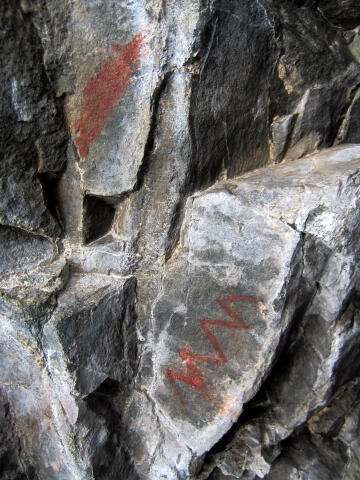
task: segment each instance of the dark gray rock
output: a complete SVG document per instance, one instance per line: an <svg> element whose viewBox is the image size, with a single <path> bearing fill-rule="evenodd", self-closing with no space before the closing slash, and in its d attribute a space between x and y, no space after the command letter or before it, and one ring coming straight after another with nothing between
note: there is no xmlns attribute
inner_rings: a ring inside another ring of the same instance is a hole
<svg viewBox="0 0 360 480"><path fill-rule="evenodd" d="M63 169L66 159L65 155L66 137L60 103L53 94L42 65L42 48L32 23L20 10L18 2L3 1L1 5L1 48L0 55L2 64L1 77L1 121L0 140L2 147L2 164L0 180L0 224L16 227L49 237L58 236L60 232L59 226L47 206L47 189L50 179L49 175L55 175Z"/></svg>
<svg viewBox="0 0 360 480"><path fill-rule="evenodd" d="M357 27L360 23L360 7L358 3L354 0L345 0L335 1L317 0L317 6L320 11L326 18L329 22L339 27L347 29L351 29Z"/></svg>
<svg viewBox="0 0 360 480"><path fill-rule="evenodd" d="M359 438L356 432L359 427L359 380L357 379L343 387L330 404L311 418L300 433L291 438L284 446L281 456L275 462L267 478L273 480L286 478L293 479L301 477L315 479L322 479L345 478L354 479L358 478L360 471L360 464L358 456L359 446Z"/></svg>
<svg viewBox="0 0 360 480"><path fill-rule="evenodd" d="M3 276L5 274L26 273L32 268L49 263L54 260L58 252L56 246L42 237L30 234L20 229L10 227L0 226L0 271ZM18 262L21 258L21 263Z"/></svg>
<svg viewBox="0 0 360 480"><path fill-rule="evenodd" d="M109 377L114 380L121 381L125 376L130 377L136 363L136 333L133 325L134 319L128 311L133 300L135 286L134 279L116 284L108 277L90 275L86 276L73 275L65 290L59 297L57 306L44 328L43 339L43 347L48 358L48 367L51 373L54 369L58 372L63 368L65 377L61 378L58 374L53 376L55 383L59 382L59 393L67 398L65 384L70 383L67 388L81 396L87 395L92 392ZM82 338L82 344L78 343L78 338ZM67 414L72 417L71 412Z"/></svg>
<svg viewBox="0 0 360 480"><path fill-rule="evenodd" d="M33 332L38 331L46 313L53 308L56 302L56 296L66 283L68 278L68 266L65 258L59 256L58 248L50 241L41 236L31 234L17 228L1 226L0 231L1 259L0 282L0 313L7 323L8 321L13 325L20 325L27 322Z"/></svg>
<svg viewBox="0 0 360 480"><path fill-rule="evenodd" d="M4 396L1 394L0 413L0 475L3 480L26 480L26 476L23 468L20 462L18 453L19 443L18 439L14 435L11 414L9 404Z"/></svg>
<svg viewBox="0 0 360 480"><path fill-rule="evenodd" d="M275 2L266 2L274 12L279 32L279 45L280 51L270 89L270 118L275 122L273 128L279 136L279 123L284 124L289 115L295 115L295 125L282 133L279 144L281 156L277 157L276 136L272 138L272 147L275 153L274 160L281 160L284 156L293 159L300 157L317 149L332 146L346 110L350 105L357 86L358 64L352 62L341 30L330 26L319 8L314 8L314 2L297 2L302 5L296 6L296 2ZM317 67L310 67L311 63ZM285 151L281 148L286 145Z"/></svg>
<svg viewBox="0 0 360 480"><path fill-rule="evenodd" d="M79 278L73 275L65 290L59 295L56 309L47 299L42 309L36 303L39 299L30 299L32 310L26 315L27 310L8 309L1 312L1 383L6 390L9 403L14 414L14 429L20 442L21 456L26 465L33 466L38 477L49 479L89 479L94 471L101 472L102 465L109 474L107 478L116 478L115 473L124 470L131 471L131 465L118 439L116 429L119 423L115 408L102 404L103 412L97 408L101 398L110 405L114 390L118 392L120 384L126 384L136 368L136 333L134 327L135 316L133 308L135 281L114 282L111 278L92 275ZM42 315L37 330L31 325L39 311ZM38 278L35 283L40 287Z"/></svg>
<svg viewBox="0 0 360 480"><path fill-rule="evenodd" d="M272 14L259 2L214 1L212 7L212 16L204 30L204 49L197 75L195 75L191 94L192 110L190 119L191 123L193 148L196 159L192 177L197 188L205 181L208 185L214 181L220 171L224 171L230 176L264 165L268 160L269 155L268 134L268 102L271 79L279 52L275 32L275 21ZM253 138L253 142L247 142L245 138Z"/></svg>

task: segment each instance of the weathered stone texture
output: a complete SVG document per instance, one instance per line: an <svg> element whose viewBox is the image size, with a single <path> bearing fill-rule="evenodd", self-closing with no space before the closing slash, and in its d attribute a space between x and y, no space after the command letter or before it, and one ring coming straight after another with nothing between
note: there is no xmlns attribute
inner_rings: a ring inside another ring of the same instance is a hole
<svg viewBox="0 0 360 480"><path fill-rule="evenodd" d="M359 326L360 8L355 0L3 0L0 5L0 120L1 163L0 184L0 477L5 479L78 480L290 479L317 480L359 477Z"/></svg>
<svg viewBox="0 0 360 480"><path fill-rule="evenodd" d="M52 237L60 234L59 226L47 206L46 189L51 178L63 169L66 160L65 153L66 137L61 109L61 105L53 94L42 63L42 47L33 25L23 15L16 2L3 1L0 8L1 34L1 124L0 133L2 162L0 185L0 223Z"/></svg>
<svg viewBox="0 0 360 480"><path fill-rule="evenodd" d="M255 394L275 363L277 354L287 343L292 347L280 362L275 379L266 388L273 413L249 434L249 426L244 426L245 440L241 440L241 428L237 435L247 458L247 464L241 467L235 457L235 466L228 466L227 459L219 461L223 472L240 478L246 469L261 477L268 473L270 466L253 445L259 428L267 433L270 448L275 448L279 442L286 438L318 408L325 406L338 386L352 378L357 370L352 353L359 341L359 326L350 303L358 281L358 241L354 241L360 225L359 208L359 147L347 147L324 152L315 156L248 174L236 180L219 183L211 189L191 197L188 201L179 245L162 272L155 300L149 306L145 318L150 316L148 342L143 363L144 372L139 379L153 401L161 422L174 433L174 445L185 445L178 451L179 458L186 447L193 458L199 457L221 438L241 413L244 404ZM153 469L157 472L157 465L159 453L155 449ZM260 444L264 448L267 444L263 438Z"/></svg>

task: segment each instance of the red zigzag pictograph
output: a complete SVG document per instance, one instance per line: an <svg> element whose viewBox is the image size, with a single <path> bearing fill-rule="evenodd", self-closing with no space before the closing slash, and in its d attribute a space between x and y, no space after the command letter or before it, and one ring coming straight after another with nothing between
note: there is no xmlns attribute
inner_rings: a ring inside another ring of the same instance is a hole
<svg viewBox="0 0 360 480"><path fill-rule="evenodd" d="M205 381L202 373L197 364L198 360L218 366L226 364L228 360L223 351L217 339L210 329L209 326L218 326L233 329L238 329L249 330L249 326L245 322L234 310L230 305L234 302L243 301L255 304L260 302L263 303L261 299L253 296L243 295L233 295L225 298L220 298L216 301L224 311L230 316L231 320L222 320L206 318L197 320L201 327L204 333L209 339L213 349L215 356L209 356L198 354L186 347L182 347L179 353L180 357L185 363L184 373L181 373L171 368L166 368L166 375L171 384L178 396L181 404L185 404L186 402L176 382L179 381L198 389L203 389L205 386Z"/></svg>

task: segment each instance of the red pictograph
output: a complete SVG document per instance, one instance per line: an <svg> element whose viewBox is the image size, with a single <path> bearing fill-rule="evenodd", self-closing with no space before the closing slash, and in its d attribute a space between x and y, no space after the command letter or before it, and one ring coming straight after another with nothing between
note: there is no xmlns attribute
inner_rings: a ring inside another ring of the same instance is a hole
<svg viewBox="0 0 360 480"><path fill-rule="evenodd" d="M232 295L227 297L218 299L217 302L222 309L230 316L231 320L224 320L205 318L197 320L203 331L210 341L213 350L215 354L214 356L209 356L196 353L186 347L182 347L179 353L181 358L184 362L184 373L179 372L171 368L166 368L166 375L179 398L181 404L185 404L186 402L179 387L176 382L179 381L200 390L204 389L205 385L204 377L196 362L200 361L210 363L218 367L218 366L226 364L228 360L221 347L214 333L210 330L210 326L216 326L225 328L249 330L249 326L245 322L241 316L235 311L232 305L235 302L246 302L255 304L263 301L256 297L247 295Z"/></svg>
<svg viewBox="0 0 360 480"><path fill-rule="evenodd" d="M78 134L76 142L81 157L87 157L89 152L89 147L96 139L102 130L104 120L112 114L114 108L118 103L120 98L129 86L133 74L139 69L141 48L144 44L145 38L143 34L139 33L126 45L116 44L112 46L114 52L96 75L90 79L83 92L83 98L79 117L74 125L75 130Z"/></svg>

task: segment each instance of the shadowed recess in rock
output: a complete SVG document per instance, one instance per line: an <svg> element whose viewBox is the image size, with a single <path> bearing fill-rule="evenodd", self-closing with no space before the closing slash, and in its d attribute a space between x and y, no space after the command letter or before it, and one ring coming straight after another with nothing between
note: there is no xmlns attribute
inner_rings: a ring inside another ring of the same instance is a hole
<svg viewBox="0 0 360 480"><path fill-rule="evenodd" d="M87 244L105 235L111 228L115 213L115 208L104 200L98 197L87 195L84 200L84 210L83 231L84 243Z"/></svg>

